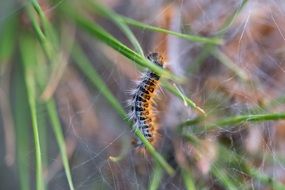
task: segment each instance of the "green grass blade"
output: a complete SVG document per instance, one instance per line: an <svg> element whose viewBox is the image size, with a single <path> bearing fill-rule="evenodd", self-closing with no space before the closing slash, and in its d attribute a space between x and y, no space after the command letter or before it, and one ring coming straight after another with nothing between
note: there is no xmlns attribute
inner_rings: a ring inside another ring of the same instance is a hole
<svg viewBox="0 0 285 190"><path fill-rule="evenodd" d="M52 98L46 102L46 105L49 116L51 120L51 122L53 129L59 148L61 156L68 183L70 189L73 190L75 189L73 183L70 169L68 160L66 147L63 134L62 129L56 108L56 105L53 99Z"/></svg>
<svg viewBox="0 0 285 190"><path fill-rule="evenodd" d="M231 117L219 120L213 124L205 125L206 129L210 129L218 127L226 126L230 126L243 123L244 122L259 122L277 120L284 120L285 118L285 113L275 113L271 114L260 114L250 115L252 114L246 115L242 115Z"/></svg>
<svg viewBox="0 0 285 190"><path fill-rule="evenodd" d="M148 189L150 190L154 190L159 189L159 185L161 184L161 181L163 177L164 172L163 171L160 166L156 163L155 164L155 168L154 166L153 172L150 179L151 179L150 184Z"/></svg>
<svg viewBox="0 0 285 190"><path fill-rule="evenodd" d="M77 23L80 27L88 32L93 36L122 54L139 65L139 66L146 67L158 74L164 76L165 78L169 78L176 81L181 81L180 77L175 76L169 72L152 63L144 57L132 50L120 42L107 32L101 27L95 23L89 20L77 15L78 16L71 14L69 15L73 16Z"/></svg>
<svg viewBox="0 0 285 190"><path fill-rule="evenodd" d="M99 4L95 1L89 1L93 9L102 16L106 17L116 24L129 40L132 44L133 46L140 55L144 56L143 50L142 49L137 39L127 25L123 22L122 23L120 18L119 20L119 15L117 14L113 11Z"/></svg>
<svg viewBox="0 0 285 190"><path fill-rule="evenodd" d="M182 169L181 174L183 178L184 183L187 190L196 190L196 189L193 177L191 173L189 173L191 172L184 169Z"/></svg>
<svg viewBox="0 0 285 190"><path fill-rule="evenodd" d="M117 100L112 94L108 87L107 86L101 78L96 70L92 66L90 62L83 52L82 51L82 50L77 47L74 51L73 50L72 56L76 63L79 68L83 73L94 85L104 96L111 105L117 112L122 119L126 121L127 121L127 115L123 108ZM136 129L134 132L137 137L143 142L145 147L147 150L151 155L160 165L162 167L168 172L168 174L172 175L174 174L174 170L165 160L154 148L150 143L143 135L140 130ZM132 129L132 125L129 121L129 125Z"/></svg>
<svg viewBox="0 0 285 190"><path fill-rule="evenodd" d="M25 75L24 73L25 82L27 90L28 101L31 113L32 125L34 140L35 146L35 150L36 172L36 190L40 190L44 189L43 179L42 166L41 149L39 135L39 128L37 119L36 98L36 89L34 75L35 60L33 54L33 49L30 48L35 46L27 36L26 36L21 39L21 45L22 63L24 67Z"/></svg>
<svg viewBox="0 0 285 190"><path fill-rule="evenodd" d="M27 14L31 21L32 25L41 45L43 48L49 60L53 60L55 56L55 44L56 42L54 38L55 35L53 34L51 26L46 18L44 13L36 0L29 0L29 3L25 6ZM40 18L40 22L38 19L38 14ZM41 26L43 26L44 30L43 30Z"/></svg>
<svg viewBox="0 0 285 190"><path fill-rule="evenodd" d="M85 19L81 18L78 17L77 20L78 24L99 39L124 55L137 63L141 66L147 67L150 69L166 78L169 78L180 81L180 78L176 78L178 77L172 75L168 72L160 68L153 64L152 64L147 60L121 43L108 33L102 28L98 25ZM204 110L203 110L199 107L191 100L187 97L181 94L179 91L169 84L165 83L166 88L171 92L177 96L183 99L183 101L186 100L187 104L194 108L198 110L202 113L205 114Z"/></svg>
<svg viewBox="0 0 285 190"><path fill-rule="evenodd" d="M223 43L222 39L216 38L204 37L187 34L184 34L176 32L161 28L146 24L143 23L130 18L124 17L125 16L122 16L118 17L121 21L133 26L144 29L152 31L164 33L168 34L181 38L185 39L190 41L203 43L208 44L212 44L219 45Z"/></svg>
<svg viewBox="0 0 285 190"><path fill-rule="evenodd" d="M190 106L193 108L197 110L204 115L206 115L205 111L203 109L196 105L196 103L182 93L176 86L177 85L172 85L168 82L162 82L162 86L163 86L169 91L173 94L178 97L184 102L185 106L191 105Z"/></svg>
<svg viewBox="0 0 285 190"><path fill-rule="evenodd" d="M68 160L66 147L63 133L62 128L54 99L52 97L46 101L44 101L44 105L40 106L45 106L46 110L47 110L50 121L59 149L64 169L69 187L69 189L74 190L74 187L71 175L71 172ZM38 61L41 65L37 71L37 84L38 84L41 91L44 89L46 82L47 76L46 69L47 71L46 66L44 60L44 56L40 56L44 53L40 50L36 52L37 58L38 56Z"/></svg>
<svg viewBox="0 0 285 190"><path fill-rule="evenodd" d="M12 82L11 86L12 86L11 96L12 96L11 100L15 100L11 102L13 110L14 120L15 120L16 142L17 165L17 169L19 177L19 183L21 190L28 190L32 189L30 183L30 173L29 169L31 164L29 158L28 153L31 149L29 145L30 133L30 128L29 124L31 115L29 110L29 106L27 102L27 94L25 86L23 72L23 68L20 64L19 67L16 71L15 78L12 78Z"/></svg>
<svg viewBox="0 0 285 190"><path fill-rule="evenodd" d="M1 24L0 22L0 26L0 65L1 65L5 63L11 58L11 54L13 53L15 42L15 31L16 25L17 23L15 18L13 17L11 18L10 18L5 22Z"/></svg>
<svg viewBox="0 0 285 190"><path fill-rule="evenodd" d="M211 172L219 181L221 185L225 187L225 189L230 190L237 190L238 188L236 184L231 180L229 176L230 176L228 172L227 172L221 167L217 167L219 166L214 165L211 170Z"/></svg>
<svg viewBox="0 0 285 190"><path fill-rule="evenodd" d="M164 168L169 175L174 175L174 170L165 160L162 156L162 155L158 153L150 143L144 136L141 132L140 130L136 129L135 131L135 135L142 141L146 149L155 160L159 163L162 168Z"/></svg>
<svg viewBox="0 0 285 190"><path fill-rule="evenodd" d="M87 57L85 55L83 51L78 47L74 47L74 49L72 53L72 56L75 61L75 62L79 68L84 74L95 86L101 92L111 105L117 112L120 117L124 120L128 119L127 118L127 116L123 108L116 99L111 92L99 75L97 71L94 68Z"/></svg>
<svg viewBox="0 0 285 190"><path fill-rule="evenodd" d="M37 14L38 14L40 22L41 22L42 27L44 31L44 33L53 45L57 44L57 41L54 30L47 17L46 16L39 3L37 0L29 0ZM54 45L53 47L55 47Z"/></svg>
<svg viewBox="0 0 285 190"><path fill-rule="evenodd" d="M231 126L243 123L244 122L261 122L279 120L284 120L285 118L285 113L274 113L270 114L266 113L268 114L256 114L240 115L226 118L216 121L211 124L207 123L203 128L203 130L207 129L208 130L223 127ZM206 119L206 117L204 117L204 119L200 117L201 118L199 118L188 120L184 122L179 125L179 128L181 128L189 126L196 124L198 124Z"/></svg>
<svg viewBox="0 0 285 190"><path fill-rule="evenodd" d="M47 121L45 115L44 113L43 115L44 110L44 106L38 102L36 102L37 118L37 125L41 127L38 127L39 140L41 157L42 169L43 167L43 174L46 169L48 165L49 156L48 153L48 147L49 143L48 139L49 133L48 135ZM47 188L47 184L45 183L43 183L43 189L45 189Z"/></svg>

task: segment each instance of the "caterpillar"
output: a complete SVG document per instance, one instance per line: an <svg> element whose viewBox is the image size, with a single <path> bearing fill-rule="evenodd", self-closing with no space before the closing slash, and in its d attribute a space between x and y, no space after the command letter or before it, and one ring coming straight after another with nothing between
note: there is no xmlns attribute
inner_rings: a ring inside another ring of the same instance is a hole
<svg viewBox="0 0 285 190"><path fill-rule="evenodd" d="M153 144L156 138L157 132L157 125L155 115L155 108L154 104L155 102L155 98L157 94L157 90L159 86L159 82L160 76L152 71L147 70L142 74L141 78L137 83L136 88L131 92L132 98L130 102L131 110L129 114L130 118L133 120L134 124L133 129L139 129L147 140ZM163 68L164 64L163 57L156 53L150 53L147 57L148 60L157 65ZM142 141L135 136L133 143L136 147L143 147Z"/></svg>

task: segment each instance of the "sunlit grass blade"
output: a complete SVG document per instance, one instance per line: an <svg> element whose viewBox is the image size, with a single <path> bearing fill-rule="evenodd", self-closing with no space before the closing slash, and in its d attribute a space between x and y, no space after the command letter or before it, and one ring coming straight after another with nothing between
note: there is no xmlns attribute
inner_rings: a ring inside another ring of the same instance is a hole
<svg viewBox="0 0 285 190"><path fill-rule="evenodd" d="M24 75L25 83L27 90L27 94L29 106L31 114L32 124L33 134L35 147L36 177L36 190L40 190L44 189L43 178L42 166L41 149L39 135L39 130L36 105L36 98L37 100L36 91L36 87L34 75L35 70L34 70L36 63L33 54L33 49L30 48L35 46L34 45L34 44L28 36L22 36L20 45L21 44L20 48L22 57L22 63L24 67Z"/></svg>
<svg viewBox="0 0 285 190"><path fill-rule="evenodd" d="M149 30L151 31L164 33L168 34L181 38L194 42L197 42L209 44L214 44L218 45L223 43L223 40L219 38L205 37L192 35L188 34L184 34L176 32L161 28L146 24L143 23L127 17L121 16L119 17L121 20L121 21L133 26L143 29Z"/></svg>
<svg viewBox="0 0 285 190"><path fill-rule="evenodd" d="M95 1L92 1L88 0L89 4L87 5L91 4L91 6L96 12L102 16L106 17L115 23L118 27L126 36L132 44L136 51L143 56L144 56L143 50L142 49L138 41L131 30L129 29L128 25L127 25L119 19L119 15L110 9L99 4Z"/></svg>
<svg viewBox="0 0 285 190"><path fill-rule="evenodd" d="M72 56L76 63L79 68L83 73L94 85L104 96L111 105L117 112L122 119L127 122L132 129L132 125L127 119L128 117L126 113L123 108L117 100L113 95L105 83L101 78L96 70L92 66L89 60L88 59L79 47L78 47L73 50ZM150 143L143 135L140 130L136 129L134 132L137 137L142 141L145 147L151 155L160 165L162 167L171 175L175 174L174 173L174 170L165 160L154 148Z"/></svg>

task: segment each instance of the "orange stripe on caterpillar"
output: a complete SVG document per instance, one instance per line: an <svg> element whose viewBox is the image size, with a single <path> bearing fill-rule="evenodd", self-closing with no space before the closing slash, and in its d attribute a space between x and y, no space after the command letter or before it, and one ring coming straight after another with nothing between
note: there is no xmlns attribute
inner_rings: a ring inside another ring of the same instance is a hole
<svg viewBox="0 0 285 190"><path fill-rule="evenodd" d="M157 89L159 85L159 81L160 77L159 75L151 71L147 71L142 74L140 81L138 81L137 86L131 93L132 99L130 102L131 110L129 114L130 118L135 122L133 127L140 130L147 140L153 144L157 138L157 125L155 116L154 112L155 112L154 102L155 103L154 99L157 93ZM163 68L164 64L163 58L157 53L150 53L147 57L151 62ZM138 147L143 147L143 143L136 137L132 142Z"/></svg>

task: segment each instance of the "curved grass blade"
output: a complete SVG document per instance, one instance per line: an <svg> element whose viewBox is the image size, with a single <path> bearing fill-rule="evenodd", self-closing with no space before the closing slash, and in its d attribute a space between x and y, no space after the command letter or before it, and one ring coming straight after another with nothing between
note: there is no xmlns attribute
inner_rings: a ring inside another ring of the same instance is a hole
<svg viewBox="0 0 285 190"><path fill-rule="evenodd" d="M82 18L81 18L77 20L78 24L94 35L99 39L100 39L105 43L109 45L113 48L132 60L133 60L137 63L142 66L148 67L150 69L166 78L170 78L176 80L177 80L177 77L172 75L168 72L151 63L143 57L142 57L138 54L127 47L123 44L121 43L108 33L102 28L98 25ZM169 84L165 83L167 89L175 95L181 98L187 102L190 106L198 110L202 113L205 114L204 110L203 110L199 107L191 100L185 96L181 96L181 93L176 89ZM179 77L178 80L180 80Z"/></svg>
<svg viewBox="0 0 285 190"><path fill-rule="evenodd" d="M50 118L53 129L59 148L61 156L68 183L70 189L73 190L75 189L73 183L71 174L68 160L67 156L67 152L63 134L61 125L59 120L55 102L54 102L53 98L51 98L45 103L47 108L48 113Z"/></svg>
<svg viewBox="0 0 285 190"><path fill-rule="evenodd" d="M88 2L91 6L91 7L95 9L96 13L98 13L102 16L106 17L109 19L118 26L118 27L126 36L132 44L133 46L140 55L144 56L144 54L142 49L137 39L134 35L133 33L127 25L119 19L119 15L110 9L107 8L99 4L95 1L91 1L89 0Z"/></svg>
<svg viewBox="0 0 285 190"><path fill-rule="evenodd" d="M95 23L78 15L75 15L71 13L69 13L75 20L78 25L89 33L94 36L101 41L114 49L119 52L126 57L138 64L139 66L146 67L160 75L162 75L166 78L173 79L171 80L177 81L181 81L180 77L175 76L169 72L152 63L144 57L129 48L116 39L110 34L101 27Z"/></svg>
<svg viewBox="0 0 285 190"><path fill-rule="evenodd" d="M53 131L55 135L56 139L59 149L64 169L69 187L69 189L73 190L75 189L73 183L72 179L71 172L68 160L66 147L63 133L62 128L59 117L56 107L56 103L52 97L45 101L44 100L44 104L48 113ZM44 63L38 71L37 78L37 82L39 85L41 90L44 89L46 83L45 78L46 80L46 75L45 71L46 71ZM39 60L40 63L43 63L42 60ZM40 52L37 52L38 55L40 55Z"/></svg>
<svg viewBox="0 0 285 190"><path fill-rule="evenodd" d="M75 62L79 68L83 73L104 96L111 105L117 112L122 119L127 122L128 122L130 127L132 128L132 124L131 123L127 121L128 116L127 115L123 108L117 100L113 95L107 86L101 78L96 70L92 66L89 60L88 59L79 47L75 47L72 56L75 61ZM140 130L136 129L135 128L134 134L143 142L145 147L150 154L160 165L163 168L168 172L168 174L172 175L174 174L174 170L165 160L162 156L162 155L158 153L150 143L143 135Z"/></svg>
<svg viewBox="0 0 285 190"><path fill-rule="evenodd" d="M21 39L21 44L20 48L22 57L22 65L23 63L25 74L24 72L24 77L27 90L28 101L31 113L33 134L35 146L35 151L36 173L36 189L39 190L45 189L44 188L43 180L42 165L41 150L39 132L39 128L37 119L36 98L36 89L34 76L35 60L33 54L33 49L30 48L35 46L27 36L23 36Z"/></svg>
<svg viewBox="0 0 285 190"><path fill-rule="evenodd" d="M121 16L117 17L123 22L130 25L140 28L152 31L164 33L168 34L181 38L194 42L196 42L208 44L212 44L219 45L223 43L222 39L218 38L214 38L198 36L188 34L184 34L176 32L161 28L146 24L143 23L127 17Z"/></svg>
<svg viewBox="0 0 285 190"><path fill-rule="evenodd" d="M11 96L11 100L15 100L11 102L13 110L13 114L15 122L16 140L17 167L17 171L19 176L19 183L21 190L28 190L32 189L30 182L31 181L29 173L30 165L31 165L29 157L26 153L30 151L30 132L30 128L29 124L31 115L29 109L29 105L27 101L27 94L24 80L23 71L23 65L19 65L18 69L15 72L15 78L12 78L11 83L12 81L11 88L12 86Z"/></svg>
<svg viewBox="0 0 285 190"><path fill-rule="evenodd" d="M185 106L191 105L190 106L193 108L197 110L204 115L206 115L206 113L203 109L196 105L196 103L186 96L178 89L176 85L172 85L168 82L162 82L162 85L169 91L173 94L178 97L184 102Z"/></svg>
<svg viewBox="0 0 285 190"><path fill-rule="evenodd" d="M56 52L55 48L55 44L57 44L53 30L49 22L39 4L36 0L29 0L29 3L26 4L25 7L27 14L30 19L35 32L49 60L53 60L55 56ZM38 15L39 17L41 19L38 19Z"/></svg>

